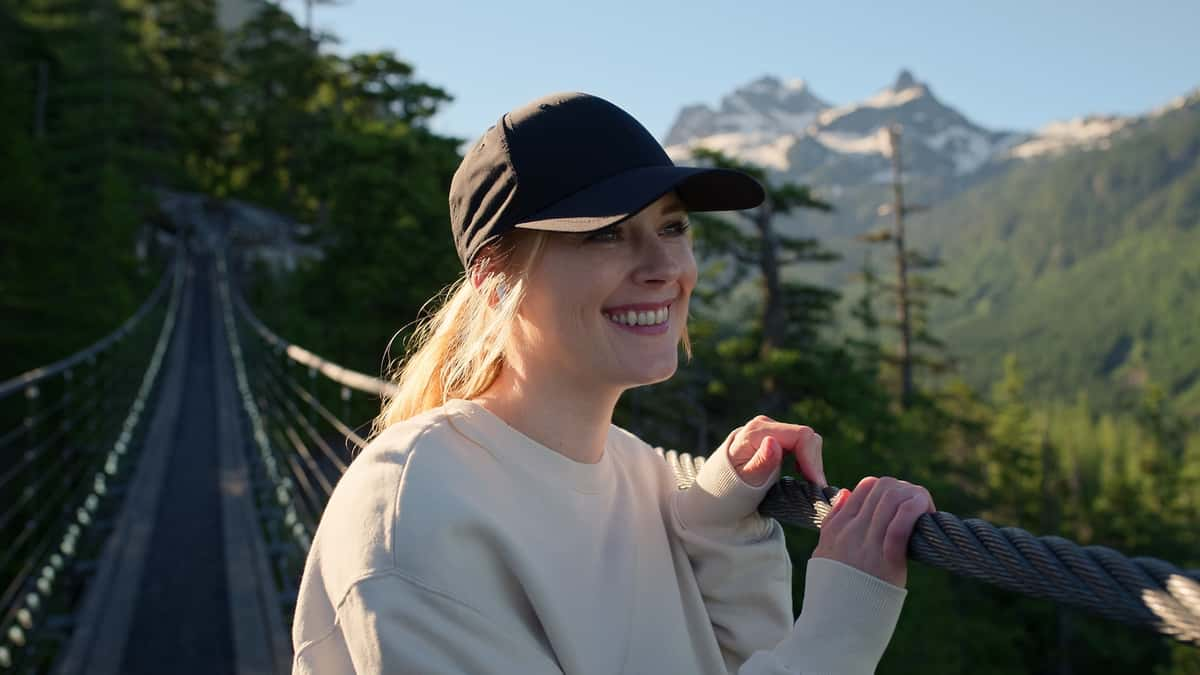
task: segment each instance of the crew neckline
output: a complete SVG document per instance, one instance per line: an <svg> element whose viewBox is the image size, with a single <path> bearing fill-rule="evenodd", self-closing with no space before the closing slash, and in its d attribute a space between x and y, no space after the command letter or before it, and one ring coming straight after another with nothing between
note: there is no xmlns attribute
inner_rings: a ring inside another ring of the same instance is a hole
<svg viewBox="0 0 1200 675"><path fill-rule="evenodd" d="M463 399L451 399L445 403L444 409L452 426L462 434L485 449L502 463L514 465L539 480L568 487L584 494L597 494L607 490L615 483L615 474L610 425L603 454L597 463L591 464L575 461L527 436L478 403Z"/></svg>

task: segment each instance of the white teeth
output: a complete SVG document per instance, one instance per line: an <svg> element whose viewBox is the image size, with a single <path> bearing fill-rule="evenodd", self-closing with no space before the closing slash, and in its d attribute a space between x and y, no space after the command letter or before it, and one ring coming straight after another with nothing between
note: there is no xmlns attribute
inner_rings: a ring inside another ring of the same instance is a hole
<svg viewBox="0 0 1200 675"><path fill-rule="evenodd" d="M604 313L612 321L625 325L654 325L661 324L667 321L669 317L669 309L666 307L653 311L644 311L640 312L629 310L623 313Z"/></svg>

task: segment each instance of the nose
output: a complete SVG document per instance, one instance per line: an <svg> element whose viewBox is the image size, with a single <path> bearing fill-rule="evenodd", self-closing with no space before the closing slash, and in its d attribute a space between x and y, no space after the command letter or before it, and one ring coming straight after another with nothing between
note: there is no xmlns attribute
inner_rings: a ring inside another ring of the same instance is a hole
<svg viewBox="0 0 1200 675"><path fill-rule="evenodd" d="M684 261L680 259L683 252L678 246L674 246L656 236L643 239L638 249L638 263L635 273L635 279L639 284L673 283L681 276L684 266Z"/></svg>

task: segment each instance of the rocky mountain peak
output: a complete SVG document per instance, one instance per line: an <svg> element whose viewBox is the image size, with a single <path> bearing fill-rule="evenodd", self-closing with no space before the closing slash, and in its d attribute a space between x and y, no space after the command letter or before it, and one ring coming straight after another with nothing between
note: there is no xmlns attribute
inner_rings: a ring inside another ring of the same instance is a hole
<svg viewBox="0 0 1200 675"><path fill-rule="evenodd" d="M895 91L902 91L906 89L918 86L919 84L909 69L902 69L898 75L894 83L891 88Z"/></svg>
<svg viewBox="0 0 1200 675"><path fill-rule="evenodd" d="M721 99L719 107L714 109L704 104L690 104L683 108L667 135L664 144L669 146L684 143L691 139L715 136L732 133L748 133L763 137L802 133L829 104L818 97L804 80L796 79L785 81L772 75L765 75L735 89Z"/></svg>
<svg viewBox="0 0 1200 675"><path fill-rule="evenodd" d="M770 75L759 77L723 97L716 111L706 106L685 107L664 142L670 155L678 160L686 159L689 146L703 145L801 179L828 180L825 176L836 174L838 182L876 182L888 173L890 150L884 128L899 122L906 130L905 143L910 169L921 174L951 178L974 172L988 162L1008 140L1008 133L985 130L933 96L928 86L917 79L909 69L902 69L890 87L883 88L863 100L834 107L815 95L803 79L784 80Z"/></svg>

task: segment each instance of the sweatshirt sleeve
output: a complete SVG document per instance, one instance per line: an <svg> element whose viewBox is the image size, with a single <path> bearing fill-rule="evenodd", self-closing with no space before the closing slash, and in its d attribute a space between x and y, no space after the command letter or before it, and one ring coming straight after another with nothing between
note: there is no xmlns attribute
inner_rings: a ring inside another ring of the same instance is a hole
<svg viewBox="0 0 1200 675"><path fill-rule="evenodd" d="M774 648L757 652L737 671L741 675L870 675L874 672L890 640L899 616L907 591L842 563L827 558L812 558L808 561L803 611L788 636Z"/></svg>
<svg viewBox="0 0 1200 675"><path fill-rule="evenodd" d="M792 565L785 546L783 530L776 520L760 516L756 510L766 492L778 479L779 469L760 487L751 486L739 478L726 453L720 452L707 459L692 487L672 494L672 525L688 555L728 671L742 675L774 675L806 673L872 674L892 635L907 591L842 563L818 557L808 561L803 611L794 624L792 620Z"/></svg>
<svg viewBox="0 0 1200 675"><path fill-rule="evenodd" d="M727 669L733 673L756 651L773 648L786 637L792 625L792 565L786 549L782 527L774 520L760 516L756 510L763 496L778 476L778 470L760 487L750 486L738 477L726 453L720 450L707 459L690 487L671 493L671 529L686 552Z"/></svg>
<svg viewBox="0 0 1200 675"><path fill-rule="evenodd" d="M394 569L360 580L353 585L338 609L337 620L356 674L411 673L518 673L540 675L561 675L561 670L535 639L499 623L484 615L465 602Z"/></svg>

